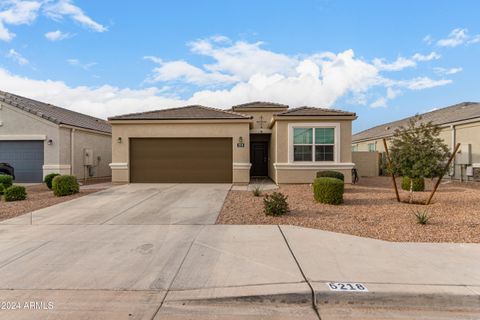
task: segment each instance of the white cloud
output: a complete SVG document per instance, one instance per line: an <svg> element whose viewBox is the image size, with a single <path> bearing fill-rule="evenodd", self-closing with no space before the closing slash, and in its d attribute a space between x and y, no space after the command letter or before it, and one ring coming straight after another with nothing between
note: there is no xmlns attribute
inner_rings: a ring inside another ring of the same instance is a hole
<svg viewBox="0 0 480 320"><path fill-rule="evenodd" d="M83 26L91 30L98 32L104 32L108 30L105 26L95 21L84 13L82 9L74 5L71 0L60 0L55 3L49 3L45 8L45 14L49 17L55 20L61 20L65 16L69 16L75 21L79 23Z"/></svg>
<svg viewBox="0 0 480 320"><path fill-rule="evenodd" d="M440 79L438 80L432 79L428 77L418 77L413 79L407 80L396 81L396 85L400 87L404 87L409 89L412 90L419 90L428 89L432 88L446 85L452 83L453 81L449 79Z"/></svg>
<svg viewBox="0 0 480 320"><path fill-rule="evenodd" d="M402 57L398 57L394 62L390 63L386 63L384 59L376 58L373 60L373 64L380 70L385 71L400 71L406 68L414 67L416 66L416 62L414 60Z"/></svg>
<svg viewBox="0 0 480 320"><path fill-rule="evenodd" d="M436 44L442 47L456 47L460 45L467 44L472 44L480 42L480 33L472 36L468 34L468 29L464 28L456 28L450 32L447 38L438 40Z"/></svg>
<svg viewBox="0 0 480 320"><path fill-rule="evenodd" d="M269 75L280 73L286 75L293 75L298 62L297 58L265 50L261 48L262 42L250 43L242 41L236 41L233 45L223 46L221 45L229 42L224 40L222 44L210 39L202 39L190 43L191 51L195 53L213 58L215 63L204 65L205 69L211 72L220 72L230 74L239 77L243 80L247 80L252 76L258 73Z"/></svg>
<svg viewBox="0 0 480 320"><path fill-rule="evenodd" d="M427 35L423 38L423 42L427 43L428 45L432 44L434 40L432 36L431 35Z"/></svg>
<svg viewBox="0 0 480 320"><path fill-rule="evenodd" d="M27 1L19 0L0 0L0 40L5 41L10 41L15 37L15 33L9 30L9 26L26 25L33 23L38 17L41 9L46 16L55 20L60 20L67 15L75 21L92 30L99 32L107 31L106 27L95 21L84 13L82 9L74 5L71 0L31 0ZM56 34L50 32L44 35L51 41L65 39L59 34L56 38Z"/></svg>
<svg viewBox="0 0 480 320"><path fill-rule="evenodd" d="M57 31L53 31L45 33L45 37L50 41L55 42L53 41L58 41L69 38L72 36L70 33L65 33L59 30L55 30Z"/></svg>
<svg viewBox="0 0 480 320"><path fill-rule="evenodd" d="M217 72L207 72L182 60L164 62L159 58L148 56L150 57L144 57L160 65L153 69L153 74L146 81L152 83L163 81L181 81L192 84L201 85L224 84L230 84L238 81L237 77L222 74Z"/></svg>
<svg viewBox="0 0 480 320"><path fill-rule="evenodd" d="M29 63L29 61L19 53L13 49L10 49L6 56L7 57L11 59L17 63L21 65L25 65Z"/></svg>
<svg viewBox="0 0 480 320"><path fill-rule="evenodd" d="M156 63L146 83L156 82L159 88L134 89L130 88L120 88L106 84L99 87L89 87L85 86L71 87L60 81L42 80L35 80L14 75L0 68L0 82L5 90L73 109L77 111L101 117L112 116L117 114L172 107L189 104L202 104L220 108L255 100L261 100L284 103L292 106L309 105L328 107L334 106L343 97L351 97L360 104L377 106L386 105L404 91L425 89L452 83L447 79L436 80L426 77L419 77L411 79L395 80L385 77L383 70L373 63L357 57L352 49L337 53L331 52L320 52L309 55L299 54L289 55L266 50L261 43L235 42L221 36L197 41L189 45L192 52L203 56L211 62L200 66L184 60L164 61L160 57L150 56L144 58ZM368 101L378 89L386 91L382 99L372 102ZM67 62L75 67L82 67L86 65L79 60L72 58ZM416 63L421 63L421 59L417 62L412 58L408 59ZM194 89L192 84L200 88Z"/></svg>
<svg viewBox="0 0 480 320"><path fill-rule="evenodd" d="M435 73L440 74L446 75L450 75L458 73L462 71L463 71L463 69L462 67L446 68L441 67L437 67L435 68L434 69Z"/></svg>
<svg viewBox="0 0 480 320"><path fill-rule="evenodd" d="M374 108L387 107L387 99L384 97L380 97L372 103L371 102L370 107Z"/></svg>
<svg viewBox="0 0 480 320"><path fill-rule="evenodd" d="M431 52L431 53L427 55L423 55L419 53L414 54L412 57L413 60L418 61L424 62L426 61L437 60L441 58L441 55L435 52Z"/></svg>
<svg viewBox="0 0 480 320"><path fill-rule="evenodd" d="M79 61L81 60L75 59L67 59L67 63L71 65L72 66L79 67L83 69L88 71L89 69L98 64L95 62L86 63L84 64Z"/></svg>
<svg viewBox="0 0 480 320"><path fill-rule="evenodd" d="M387 89L386 96L377 98L375 101L370 104L370 107L375 108L384 107L384 108L388 107L388 103L389 101L394 99L403 92L401 92L401 90L391 88L393 87L388 87Z"/></svg>
<svg viewBox="0 0 480 320"><path fill-rule="evenodd" d="M7 0L0 3L0 40L9 41L16 35L7 29L6 25L14 25L31 24L37 18L39 10L41 6L41 1L27 1L11 0Z"/></svg>

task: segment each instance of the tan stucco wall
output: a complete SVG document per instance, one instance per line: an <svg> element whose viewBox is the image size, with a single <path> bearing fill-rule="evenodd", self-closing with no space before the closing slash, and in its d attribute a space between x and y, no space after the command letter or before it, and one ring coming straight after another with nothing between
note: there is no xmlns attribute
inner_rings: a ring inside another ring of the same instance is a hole
<svg viewBox="0 0 480 320"><path fill-rule="evenodd" d="M480 121L476 121L468 124L458 124L454 125L455 136L454 140L455 140L454 144L459 143L463 145L468 144L472 144L472 163L480 163ZM385 152L382 139L373 139L371 140L351 144L353 145L357 145L357 151L368 151L368 143L377 142L377 152ZM452 147L452 133L453 129L452 126L445 126L440 133L440 137L452 152L454 145ZM455 178L460 179L460 167L455 165ZM387 145L389 145L389 139L387 139Z"/></svg>
<svg viewBox="0 0 480 320"><path fill-rule="evenodd" d="M13 141L16 137L30 135L46 135L46 140L44 140L44 164L59 164L59 151L60 147L58 126L55 124L45 120L41 119L36 116L15 107L12 107L5 104L1 104L0 115L0 120L2 124L0 127L0 140L5 139L5 136L9 136ZM53 144L49 146L45 141L52 138Z"/></svg>
<svg viewBox="0 0 480 320"><path fill-rule="evenodd" d="M249 115L253 117L252 129L264 129L268 130L270 124L274 114L278 113L280 111L258 111L251 110L247 111L243 111L240 113L244 114Z"/></svg>
<svg viewBox="0 0 480 320"><path fill-rule="evenodd" d="M73 172L76 177L80 179L86 178L103 177L107 177L111 176L111 170L109 166L112 160L112 140L111 136L75 129L73 133L74 135L74 159ZM90 176L84 164L84 149L93 149L93 157L94 161L93 168L94 175Z"/></svg>
<svg viewBox="0 0 480 320"><path fill-rule="evenodd" d="M270 140L269 151L269 166L268 170L269 172L269 176L273 181L277 181L277 174L276 170L274 166L277 160L277 127L278 129L277 123L275 123L272 128L272 132Z"/></svg>
<svg viewBox="0 0 480 320"><path fill-rule="evenodd" d="M62 127L56 124L14 107L3 104L0 110L0 120L2 124L0 127L0 140L8 138L15 141L15 137L22 137L22 139L27 140L29 135L42 135L46 136L44 143L44 164L43 175L50 173L71 174L71 128ZM83 148L92 147L95 153L101 155L104 160L101 165L95 176L110 176L111 172L108 165L111 161L111 137L108 135L88 132L80 129L75 129L75 134L79 138L74 141L76 151L73 173L79 178L84 178L83 169ZM50 138L53 143L49 146L47 142Z"/></svg>
<svg viewBox="0 0 480 320"><path fill-rule="evenodd" d="M355 165L359 176L366 177L379 176L380 162L380 152L374 152L361 151L357 152L352 152L352 161Z"/></svg>
<svg viewBox="0 0 480 320"><path fill-rule="evenodd" d="M129 138L150 137L228 137L232 138L233 148L233 183L245 183L249 182L249 147L250 143L249 138L249 123L178 123L169 122L161 123L131 123L123 124L112 122L112 128L113 132L112 137L112 181L116 183L125 183L129 182L129 173L128 169L129 155ZM242 137L244 144L243 148L236 147L240 137ZM117 140L121 136L122 142L118 144Z"/></svg>
<svg viewBox="0 0 480 320"><path fill-rule="evenodd" d="M277 121L275 125L276 139L273 152L276 154L274 179L278 183L311 183L316 176L316 172L323 170L332 170L344 173L346 183L351 183L351 168L353 168L351 150L351 124L352 120L344 120L324 118L322 119L319 118L314 120L301 119L299 120ZM306 164L302 167L299 163L289 163L289 138L288 140L289 130L288 128L290 123L311 123L312 125L316 123L326 123L339 124L340 132L340 145L336 140L337 148L340 148L339 153L340 158L334 163L324 163L318 162Z"/></svg>

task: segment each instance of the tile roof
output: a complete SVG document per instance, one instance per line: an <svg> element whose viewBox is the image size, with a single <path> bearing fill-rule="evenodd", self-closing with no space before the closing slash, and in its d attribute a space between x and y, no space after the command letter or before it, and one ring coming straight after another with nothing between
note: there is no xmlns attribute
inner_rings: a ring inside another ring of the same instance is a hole
<svg viewBox="0 0 480 320"><path fill-rule="evenodd" d="M6 92L0 90L0 102L3 102L11 106L16 107L44 119L59 125L61 124L107 133L111 133L111 126L107 121L59 107Z"/></svg>
<svg viewBox="0 0 480 320"><path fill-rule="evenodd" d="M278 103L259 101L253 101L255 102L251 102L232 106L232 110L234 110L237 108L283 108L287 109L290 107L287 105Z"/></svg>
<svg viewBox="0 0 480 320"><path fill-rule="evenodd" d="M302 107L294 108L284 112L276 114L278 116L334 116L355 116L355 113L334 109L326 108L310 107L304 106Z"/></svg>
<svg viewBox="0 0 480 320"><path fill-rule="evenodd" d="M465 102L422 114L422 121L428 122L431 121L437 125L443 125L451 123L476 118L480 118L480 103L474 102ZM400 120L380 125L374 127L360 132L352 136L352 141L354 142L363 140L367 140L391 136L394 132L396 128L407 125L408 120L413 117L408 117Z"/></svg>
<svg viewBox="0 0 480 320"><path fill-rule="evenodd" d="M204 120L223 119L227 120L232 119L250 119L252 117L230 111L197 105L191 105L182 107L166 109L121 115L108 118L111 120Z"/></svg>

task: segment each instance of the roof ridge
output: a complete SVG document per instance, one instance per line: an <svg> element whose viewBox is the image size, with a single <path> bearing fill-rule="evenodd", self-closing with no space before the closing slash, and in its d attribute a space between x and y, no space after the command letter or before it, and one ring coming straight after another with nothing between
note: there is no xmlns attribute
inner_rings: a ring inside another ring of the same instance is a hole
<svg viewBox="0 0 480 320"><path fill-rule="evenodd" d="M274 102L262 101L252 101L250 102L244 103L242 104L234 105L230 108L242 107L257 104L267 104L284 107L289 108L289 105Z"/></svg>
<svg viewBox="0 0 480 320"><path fill-rule="evenodd" d="M250 118L249 117L239 113L223 109L211 107L206 106L198 104L191 104L193 105L189 105L176 107L161 109L152 110L141 112L131 113L118 115L107 118L110 119L114 119L118 117L131 116L139 115L143 115L161 112L169 111L173 111L177 110L190 108L195 107L213 111L225 113L246 118Z"/></svg>
<svg viewBox="0 0 480 320"><path fill-rule="evenodd" d="M278 113L278 115L291 113L299 110L303 110L307 109L314 110L319 110L329 112L335 112L345 114L351 114L352 112L345 111L340 109L336 109L324 107L303 106L299 106L280 113Z"/></svg>

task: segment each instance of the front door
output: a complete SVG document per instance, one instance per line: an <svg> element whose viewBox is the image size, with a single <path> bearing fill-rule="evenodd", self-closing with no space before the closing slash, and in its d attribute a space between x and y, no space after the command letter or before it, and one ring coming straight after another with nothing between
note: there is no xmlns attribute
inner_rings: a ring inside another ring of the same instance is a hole
<svg viewBox="0 0 480 320"><path fill-rule="evenodd" d="M251 176L268 176L268 142L251 142L251 159L252 163L251 172Z"/></svg>

